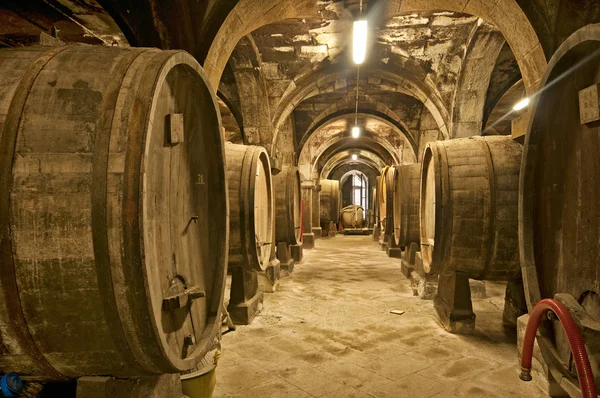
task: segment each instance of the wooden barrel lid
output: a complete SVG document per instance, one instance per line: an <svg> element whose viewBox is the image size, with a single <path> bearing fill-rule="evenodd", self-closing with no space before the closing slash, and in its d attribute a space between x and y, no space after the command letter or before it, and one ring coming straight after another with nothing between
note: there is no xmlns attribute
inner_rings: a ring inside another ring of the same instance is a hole
<svg viewBox="0 0 600 398"><path fill-rule="evenodd" d="M553 55L541 81L539 91L531 107L530 120L525 142L520 182L519 209L519 244L526 297L529 310L542 298L554 298L558 292L580 305L590 318L587 323L600 321L600 132L598 117L598 85L600 81L600 24L584 26L568 37ZM560 325L554 320L554 339L537 339L545 355L554 356L557 362L572 364L569 345ZM596 331L584 330L582 335L586 344L597 345ZM599 367L597 356L589 355L593 370ZM595 373L596 385L600 385L600 376Z"/></svg>
<svg viewBox="0 0 600 398"><path fill-rule="evenodd" d="M264 271L269 264L271 254L271 247L273 244L273 212L274 208L273 203L273 195L271 181L271 169L267 152L264 149L257 154L257 166L254 175L254 217L255 239L259 270Z"/></svg>

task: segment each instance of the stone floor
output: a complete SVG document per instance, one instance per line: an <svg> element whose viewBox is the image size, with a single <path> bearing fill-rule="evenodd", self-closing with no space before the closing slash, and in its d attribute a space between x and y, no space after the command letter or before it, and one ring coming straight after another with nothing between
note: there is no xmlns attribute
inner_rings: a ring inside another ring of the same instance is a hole
<svg viewBox="0 0 600 398"><path fill-rule="evenodd" d="M217 368L217 385L214 397L340 397L536 397L542 395L533 384L520 381L517 370L516 336L502 329L501 320L504 293L501 285L487 283L488 299L473 300L477 320L476 334L469 337L446 333L434 317L431 301L423 301L413 296L409 283L401 274L399 260L388 258L368 236L339 236L318 241L314 250L306 250L303 263L296 266L292 275L282 279L280 288L275 294L265 294L264 309L249 326L243 326L223 336L223 352ZM391 309L406 311L403 315L390 314Z"/></svg>

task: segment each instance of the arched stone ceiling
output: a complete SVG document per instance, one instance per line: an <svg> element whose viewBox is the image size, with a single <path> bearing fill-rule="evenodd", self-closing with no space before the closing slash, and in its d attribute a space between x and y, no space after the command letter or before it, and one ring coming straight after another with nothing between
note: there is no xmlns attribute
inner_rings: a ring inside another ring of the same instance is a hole
<svg viewBox="0 0 600 398"><path fill-rule="evenodd" d="M492 1L484 0L389 0L384 3L383 16L387 23L386 27L394 28L394 19L407 14L446 11L474 15L497 26L508 41L522 70L525 83L529 93L534 91L546 65L546 59L539 40L528 18L515 0ZM324 25L342 19L336 11L346 1L330 2L317 2L306 0L268 0L264 1L240 0L227 17L213 40L204 64L212 83L216 86L229 57L236 43L245 35L261 27L291 18L322 18ZM369 10L369 2L365 0L365 8Z"/></svg>
<svg viewBox="0 0 600 398"><path fill-rule="evenodd" d="M317 179L326 163L334 156L341 151L346 151L355 152L365 150L373 153L386 164L393 164L414 163L414 157L412 161L403 161L394 153L397 149L391 146L385 141L372 134L366 134L356 139L347 136L342 138L336 137L323 143L308 160L299 162L298 166L304 175L311 175L313 179Z"/></svg>
<svg viewBox="0 0 600 398"><path fill-rule="evenodd" d="M320 179L327 179L340 168L347 165L350 168L356 168L356 166L361 165L368 167L378 174L383 167L385 167L385 163L379 156L372 152L367 150L343 150L330 157L323 167L320 173ZM355 161L351 159L352 154L357 154L357 160Z"/></svg>
<svg viewBox="0 0 600 398"><path fill-rule="evenodd" d="M359 124L361 128L361 136L357 139L350 137L350 130L354 123L354 114L338 116L326 123L311 135L300 150L298 158L298 164L304 174L309 175L313 174L315 165L319 158L325 157L325 162L330 153L340 147L345 146L357 149L367 148L371 145L377 144L379 156L389 164L412 163L416 161L416 152L407 139L395 126L384 120L368 115L359 115Z"/></svg>
<svg viewBox="0 0 600 398"><path fill-rule="evenodd" d="M306 139L299 148L300 153L299 158L305 153L304 149L308 146L315 146L334 137L339 139L349 136L351 129L355 124L356 119L361 130L361 134L374 135L390 144L392 148L396 148L397 159L410 158L415 156L417 148L412 144L409 136L395 125L383 118L369 114L364 114L360 113L357 115L352 112L339 115L330 119L317 128L313 134L305 135Z"/></svg>
<svg viewBox="0 0 600 398"><path fill-rule="evenodd" d="M420 71L399 66L393 67L379 63L373 66L364 66L362 76L359 80L359 97L365 101L367 94L384 95L391 93L401 93L421 101L435 119L443 136L448 137L447 125L449 120L448 108L443 102L440 94L425 74ZM296 81L290 83L288 87L279 100L273 114L273 123L274 133L273 144L275 145L278 138L277 136L284 122L301 103L319 95L330 93L340 93L352 96L356 86L356 68L352 67L341 68L338 66L332 66L322 70L318 69Z"/></svg>
<svg viewBox="0 0 600 398"><path fill-rule="evenodd" d="M294 111L293 116L298 147L301 149L313 133L327 123L342 118L351 119L357 110L361 123L368 117L373 118L393 126L399 134L406 139L415 152L418 147L418 141L419 135L418 131L421 114L426 110L421 102L413 98L400 93L389 93L381 95L365 96L363 101L359 103L358 109L355 108L355 102L353 97L339 93L326 93L302 102Z"/></svg>
<svg viewBox="0 0 600 398"><path fill-rule="evenodd" d="M452 126L467 126L459 131L477 131L482 125L477 112L470 114L459 112L457 106L470 105L469 88L460 77L468 67L472 76L478 59L487 60L484 43L479 45L480 52L471 51L475 32L483 32L502 37L494 21L501 20L504 35L515 35L500 14L504 5L498 7L475 0L468 3L478 3L480 7L452 1L415 1L364 2L371 25L371 38L366 61L360 68L360 73L351 61L351 33L357 5L352 1L338 1L320 2L312 7L302 2L295 5L304 18L288 18L290 12L283 10L280 18L263 25L240 21L254 29L246 33L253 43L260 62L255 68L266 86L267 96L255 110L249 110L248 115L271 114L271 123L261 122L261 129L271 135L270 145L261 132L260 144L266 146L273 157L283 153L285 159L292 159L295 152L298 164L312 164L315 148L321 148L322 136L309 145L313 135L323 134L324 123L351 110L357 95L362 112L385 121L405 139L401 143L394 141L396 135L381 136L374 133L374 139L387 141L381 144L402 162L406 148L412 148L412 158L418 159L423 142L439 137L450 138ZM530 68L527 79L531 82L537 72L539 54L532 49L530 54L515 53L513 62ZM495 61L489 62L481 80L489 82L501 47L496 46L488 57ZM527 44L536 41L527 35L533 32L526 19L516 19L517 13L510 18L515 22L512 27L524 25ZM478 97L486 95L487 85L483 82L478 89ZM212 66L209 53L207 58L209 75ZM515 46L509 41L512 49L523 50L524 46ZM372 18L377 7L380 18ZM268 13L287 2L283 0ZM466 54L471 54L471 61L467 62ZM271 17L260 16L265 21ZM524 61L536 61L532 65ZM307 151L313 154L305 158Z"/></svg>

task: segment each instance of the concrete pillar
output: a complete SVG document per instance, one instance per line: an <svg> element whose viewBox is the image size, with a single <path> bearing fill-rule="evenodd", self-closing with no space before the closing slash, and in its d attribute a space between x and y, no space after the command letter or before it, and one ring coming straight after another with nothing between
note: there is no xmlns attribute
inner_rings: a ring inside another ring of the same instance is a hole
<svg viewBox="0 0 600 398"><path fill-rule="evenodd" d="M320 191L321 187L316 183L313 190L312 207L312 231L314 234L316 239L322 238L322 230L320 224Z"/></svg>
<svg viewBox="0 0 600 398"><path fill-rule="evenodd" d="M304 203L303 227L304 231L302 239L304 249L311 249L314 247L315 239L315 235L313 231L313 200L314 182L311 180L306 180L302 182L302 199Z"/></svg>

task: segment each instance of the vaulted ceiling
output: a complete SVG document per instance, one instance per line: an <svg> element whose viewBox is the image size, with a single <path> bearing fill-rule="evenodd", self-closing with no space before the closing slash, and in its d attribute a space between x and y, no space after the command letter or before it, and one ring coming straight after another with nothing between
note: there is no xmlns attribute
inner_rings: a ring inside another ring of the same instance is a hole
<svg viewBox="0 0 600 398"><path fill-rule="evenodd" d="M486 67L489 81L480 97L489 104L480 111L488 117L504 92L520 79L520 71L515 58L498 29L493 24L468 14L445 11L427 11L398 15L385 19L381 2L363 2L363 17L369 20L368 50L365 63L358 68L352 61L352 23L359 16L358 1L319 1L319 17L286 19L260 27L249 33L236 47L222 76L219 90L223 97L231 97L231 103L237 102L244 87L262 87L262 109L257 109L252 113L268 115L273 131L273 156L280 155L289 162L298 163L305 174L316 176L327 159L322 156L333 156L349 149L328 150L322 145L335 147L337 141L346 141L354 124L360 126L366 138L372 136L386 143L392 150L386 160L395 163L416 162L427 141L450 138L457 92L471 89L461 87L460 76L468 66L469 49L479 37L496 38L489 45L492 62ZM247 70L239 69L244 64L253 68L254 79L260 79L260 84L248 84ZM366 149L367 140L355 140L353 146L355 151ZM501 133L507 133L506 129L497 129Z"/></svg>

